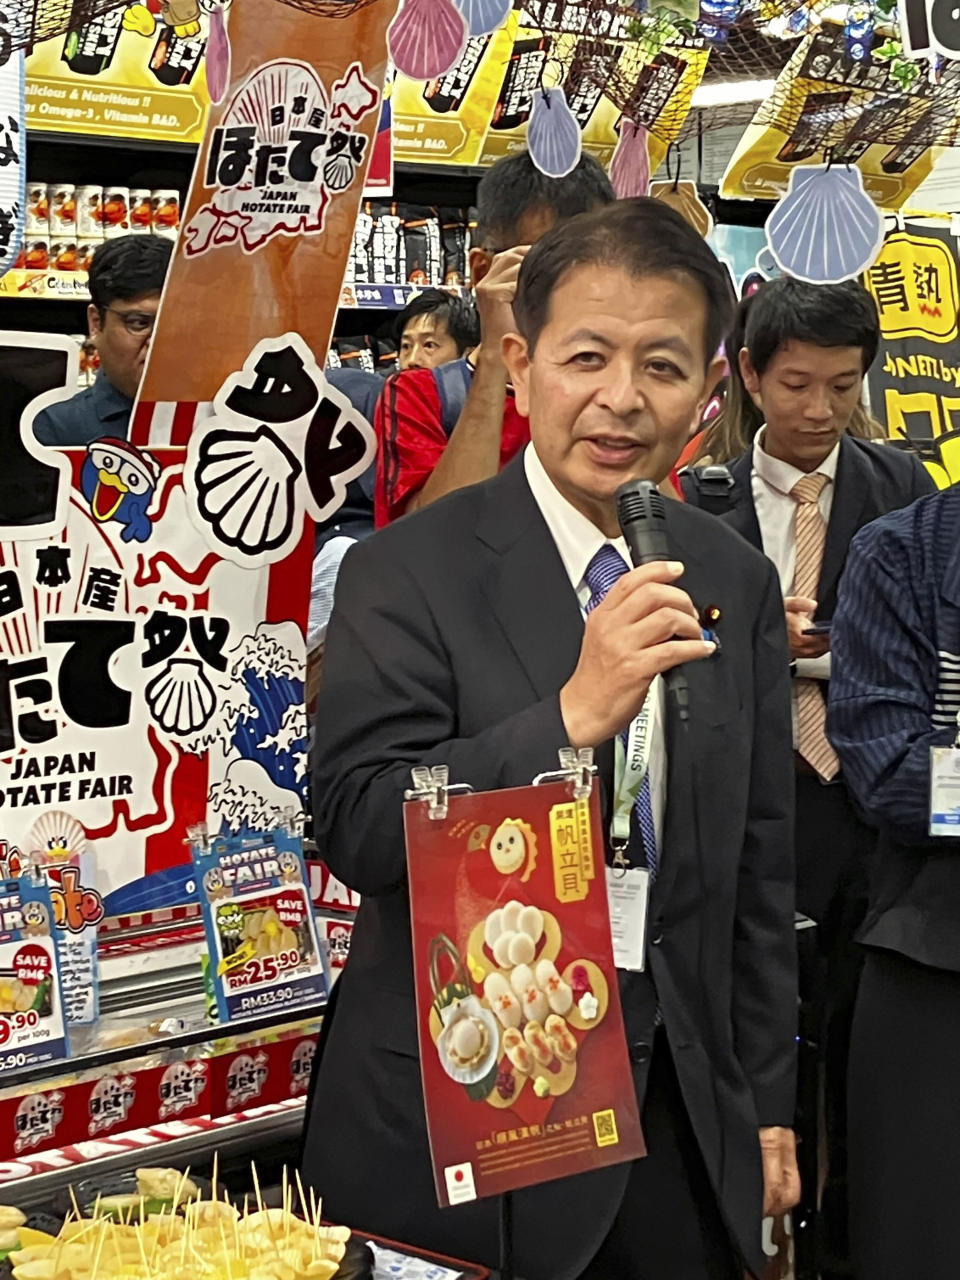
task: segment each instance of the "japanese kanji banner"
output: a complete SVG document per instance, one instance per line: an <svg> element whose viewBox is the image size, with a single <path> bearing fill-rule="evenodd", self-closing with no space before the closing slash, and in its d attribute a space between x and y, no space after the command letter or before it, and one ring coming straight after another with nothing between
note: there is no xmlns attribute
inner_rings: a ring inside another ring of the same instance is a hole
<svg viewBox="0 0 960 1280"><path fill-rule="evenodd" d="M11 52L11 39L5 28L11 21L0 11L0 276L16 263L22 238L25 206L25 187L24 56L22 51Z"/></svg>
<svg viewBox="0 0 960 1280"><path fill-rule="evenodd" d="M412 800L404 809L420 1054L425 1106L437 1194L442 1207L629 1160L645 1154L632 1073L627 1055L607 904L601 815L596 787L588 800L574 797L571 783L559 783L451 797L446 818L431 818L427 803Z"/></svg>
<svg viewBox="0 0 960 1280"><path fill-rule="evenodd" d="M873 413L884 423L891 438L917 451L941 488L960 479L960 342L957 238L947 225L908 222L888 232L876 261L866 274L865 281L877 304L881 325L881 348L868 376Z"/></svg>
<svg viewBox="0 0 960 1280"><path fill-rule="evenodd" d="M228 378L242 368L258 342L294 331L324 364L371 148L380 116L380 100L386 65L386 30L398 0L378 0L361 8L346 1L343 18L321 18L279 0L261 0L256 4L238 4L230 10L231 82L221 106L212 107L182 219L183 229L172 266L141 394L144 410L137 422L138 439L151 443L182 443L189 431L185 409L173 423L162 412L150 423L151 406L176 400L194 406L208 404Z"/></svg>
<svg viewBox="0 0 960 1280"><path fill-rule="evenodd" d="M305 640L315 519L330 515L373 456L374 439L348 401L327 385L322 372L379 109L388 23L396 0L342 6L343 18L321 16L277 0L231 8L232 81L210 117L153 339L143 390L128 439L101 437L82 450L52 450L35 442L32 422L45 404L69 396L70 343L33 335L1 335L0 344L0 748L0 839L24 861L44 850L67 865L75 855L90 855L108 915L157 910L184 901L196 891L185 844L188 827L205 820L211 833L254 837L303 811L306 782Z"/></svg>

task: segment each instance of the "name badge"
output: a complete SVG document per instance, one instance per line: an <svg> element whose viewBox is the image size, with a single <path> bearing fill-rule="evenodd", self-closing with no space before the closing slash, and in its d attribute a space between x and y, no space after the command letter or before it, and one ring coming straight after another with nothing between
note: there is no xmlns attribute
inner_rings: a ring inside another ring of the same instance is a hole
<svg viewBox="0 0 960 1280"><path fill-rule="evenodd" d="M960 837L960 750L955 746L931 748L930 824L929 831L930 836Z"/></svg>
<svg viewBox="0 0 960 1280"><path fill-rule="evenodd" d="M609 866L605 869L614 958L616 968L641 973L645 967L647 920L650 886L650 874L647 868L626 868Z"/></svg>

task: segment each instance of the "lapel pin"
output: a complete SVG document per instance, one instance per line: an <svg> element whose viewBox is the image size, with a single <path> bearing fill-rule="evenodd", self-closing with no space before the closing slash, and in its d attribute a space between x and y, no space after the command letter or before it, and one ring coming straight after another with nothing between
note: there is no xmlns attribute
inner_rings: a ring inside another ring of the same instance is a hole
<svg viewBox="0 0 960 1280"><path fill-rule="evenodd" d="M703 640L713 642L716 646L716 653L720 652L722 647L719 637L715 629L716 624L722 619L722 611L717 605L707 605L701 611L699 618Z"/></svg>

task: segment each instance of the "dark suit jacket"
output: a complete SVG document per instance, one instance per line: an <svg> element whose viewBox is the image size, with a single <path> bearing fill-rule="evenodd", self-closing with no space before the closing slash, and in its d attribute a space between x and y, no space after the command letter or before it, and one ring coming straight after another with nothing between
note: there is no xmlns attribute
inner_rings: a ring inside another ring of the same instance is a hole
<svg viewBox="0 0 960 1280"><path fill-rule="evenodd" d="M955 486L879 521L856 537L842 583L834 636L835 672L831 685L828 726L849 783L862 806L882 830L868 913L860 939L871 945L898 952L922 964L960 973L960 839L929 837L930 748L954 743L960 694L960 487Z"/></svg>
<svg viewBox="0 0 960 1280"><path fill-rule="evenodd" d="M336 875L363 894L349 962L340 982L315 1075L303 1164L332 1218L490 1265L497 1260L497 1208L489 1201L438 1211L430 1172L418 1062L401 805L413 765L447 762L452 781L469 781L477 790L521 786L557 764L557 749L567 741L557 695L576 665L584 626L578 602L518 459L495 479L451 496L351 549L344 562L328 636L317 716L314 811L321 852ZM628 1043L639 1096L644 1090L658 997L687 1108L728 1224L745 1259L759 1272L762 1180L757 1127L793 1122L796 1011L789 696L783 615L776 575L767 561L704 514L673 502L667 511L672 545L687 567L684 583L696 601L721 607L722 654L688 667L691 709L688 731L667 715L668 795L660 873L651 900L648 975L625 975L621 983ZM528 1280L563 1280L578 1275L602 1242L624 1197L628 1165L516 1193L517 1272ZM599 751L601 774L610 778L612 748Z"/></svg>
<svg viewBox="0 0 960 1280"><path fill-rule="evenodd" d="M818 787L806 786L797 803L797 906L820 924L824 945L836 927L847 938L863 917L868 877L876 841L876 833L866 826L847 796L825 798ZM838 586L850 545L857 530L885 513L904 507L936 487L917 457L887 445L846 435L841 439L835 484L817 596L817 620L831 620L836 607ZM753 445L729 467L735 481L729 496L730 508L721 518L761 551L763 543L752 494ZM823 681L825 697L829 685Z"/></svg>
<svg viewBox="0 0 960 1280"><path fill-rule="evenodd" d="M935 484L926 469L915 455L875 441L866 441L847 435L841 438L835 485L818 591L818 620L831 620L836 607L838 586L852 538L858 530L880 516L908 505L921 496L935 491ZM751 481L753 445L729 467L735 482L730 494L731 509L721 517L757 548L762 550L762 539L754 504Z"/></svg>

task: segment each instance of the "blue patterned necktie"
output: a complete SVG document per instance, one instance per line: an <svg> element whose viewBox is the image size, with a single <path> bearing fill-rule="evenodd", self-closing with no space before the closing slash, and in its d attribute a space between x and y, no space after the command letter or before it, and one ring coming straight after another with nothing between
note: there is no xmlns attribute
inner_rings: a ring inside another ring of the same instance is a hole
<svg viewBox="0 0 960 1280"><path fill-rule="evenodd" d="M588 614L600 604L617 580L628 571L628 567L615 547L606 542L597 552L588 565L584 577L592 595L585 608ZM646 860L652 882L656 877L658 866L658 850L650 787L650 774L648 767L635 802L636 817L646 856ZM627 749L629 729L619 735L625 751Z"/></svg>

